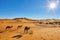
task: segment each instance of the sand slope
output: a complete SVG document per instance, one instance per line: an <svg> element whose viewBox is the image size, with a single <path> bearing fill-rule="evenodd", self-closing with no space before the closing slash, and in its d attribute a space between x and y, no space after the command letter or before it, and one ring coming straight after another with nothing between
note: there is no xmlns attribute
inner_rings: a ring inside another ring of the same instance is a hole
<svg viewBox="0 0 60 40"><path fill-rule="evenodd" d="M28 19L13 19L13 20L5 20L4 18L3 20L0 20L0 40L60 40L60 28L59 28L60 25L57 24L45 24L46 23L46 20L45 21L31 20L30 19L28 20ZM29 29L27 34L24 31L25 26L27 26L31 28ZM13 26L12 28L8 28L8 29L6 29L7 26ZM18 26L21 26L22 25L22 27L21 28L18 28ZM43 22L43 24L40 24L40 22ZM16 37L18 34L19 38L18 37ZM49 20L48 20L49 21ZM51 21L51 20L50 20ZM15 36L15 37L14 37Z"/></svg>

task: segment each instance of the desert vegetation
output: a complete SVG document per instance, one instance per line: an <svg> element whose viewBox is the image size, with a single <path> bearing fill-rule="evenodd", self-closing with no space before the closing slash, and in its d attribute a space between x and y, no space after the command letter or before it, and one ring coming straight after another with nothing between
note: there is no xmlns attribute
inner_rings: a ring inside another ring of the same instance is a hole
<svg viewBox="0 0 60 40"><path fill-rule="evenodd" d="M7 26L6 29L10 29L14 26Z"/></svg>
<svg viewBox="0 0 60 40"><path fill-rule="evenodd" d="M17 38L18 39L22 37L22 35L16 35L11 38Z"/></svg>
<svg viewBox="0 0 60 40"><path fill-rule="evenodd" d="M17 29L21 28L22 26L23 25L18 25Z"/></svg>

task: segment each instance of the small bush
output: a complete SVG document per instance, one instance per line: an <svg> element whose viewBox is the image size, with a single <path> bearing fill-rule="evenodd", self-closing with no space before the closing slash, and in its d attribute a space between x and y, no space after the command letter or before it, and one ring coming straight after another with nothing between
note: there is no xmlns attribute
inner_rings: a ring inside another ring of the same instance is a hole
<svg viewBox="0 0 60 40"><path fill-rule="evenodd" d="M18 39L22 37L22 35L16 35L11 38L17 38Z"/></svg>

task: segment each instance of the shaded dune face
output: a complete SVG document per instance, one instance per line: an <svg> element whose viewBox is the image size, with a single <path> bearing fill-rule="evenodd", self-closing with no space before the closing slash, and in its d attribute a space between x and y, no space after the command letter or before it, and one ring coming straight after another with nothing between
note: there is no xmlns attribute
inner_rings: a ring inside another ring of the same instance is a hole
<svg viewBox="0 0 60 40"><path fill-rule="evenodd" d="M0 20L0 40L60 40L60 27L59 29L60 25L60 21L57 22L56 20L51 21L53 20L34 20L28 19L24 18L26 19L22 18L24 19L20 18L22 19L18 18L20 19L14 19L10 20L12 19L8 20L10 19L7 20L3 19L4 20Z"/></svg>

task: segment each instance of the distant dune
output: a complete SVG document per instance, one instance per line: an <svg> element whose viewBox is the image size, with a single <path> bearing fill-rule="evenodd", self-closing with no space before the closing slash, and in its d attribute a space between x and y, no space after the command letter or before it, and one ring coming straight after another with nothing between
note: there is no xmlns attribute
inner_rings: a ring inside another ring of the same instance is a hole
<svg viewBox="0 0 60 40"><path fill-rule="evenodd" d="M36 20L25 18L16 18L12 19L0 19L0 40L60 40L60 20L58 19L50 19L40 20Z"/></svg>

